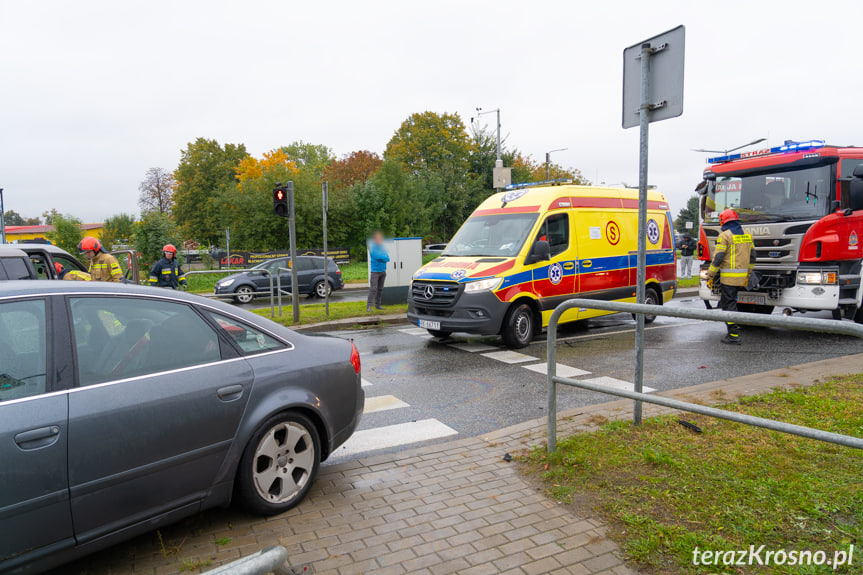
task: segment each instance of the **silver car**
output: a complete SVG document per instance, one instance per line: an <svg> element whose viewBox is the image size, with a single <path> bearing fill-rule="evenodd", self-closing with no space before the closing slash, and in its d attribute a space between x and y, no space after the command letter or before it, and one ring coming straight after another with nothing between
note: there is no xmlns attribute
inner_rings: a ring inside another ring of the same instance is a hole
<svg viewBox="0 0 863 575"><path fill-rule="evenodd" d="M305 336L229 305L173 291L96 282L0 281L0 572L38 572L206 509L237 501L255 513L274 515L296 505L310 489L321 462L356 430L363 408L359 353L351 342L339 338Z"/></svg>

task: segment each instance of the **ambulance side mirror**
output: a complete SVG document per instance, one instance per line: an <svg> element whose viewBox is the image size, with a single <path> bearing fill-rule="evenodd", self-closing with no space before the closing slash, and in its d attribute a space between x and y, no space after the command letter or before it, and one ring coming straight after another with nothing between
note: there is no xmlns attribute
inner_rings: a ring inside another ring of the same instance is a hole
<svg viewBox="0 0 863 575"><path fill-rule="evenodd" d="M550 251L549 242L542 240L537 240L533 245L525 263L527 265L543 261L548 261L550 258Z"/></svg>

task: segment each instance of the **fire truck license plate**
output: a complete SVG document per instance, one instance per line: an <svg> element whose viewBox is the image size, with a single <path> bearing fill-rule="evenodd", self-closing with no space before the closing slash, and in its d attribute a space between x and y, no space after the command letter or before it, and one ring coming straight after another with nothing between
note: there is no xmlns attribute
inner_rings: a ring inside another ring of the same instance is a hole
<svg viewBox="0 0 863 575"><path fill-rule="evenodd" d="M766 297L762 295L742 294L738 296L738 303L761 305L766 305Z"/></svg>
<svg viewBox="0 0 863 575"><path fill-rule="evenodd" d="M435 330L440 330L440 322L436 321L424 320L420 319L418 324L420 328Z"/></svg>

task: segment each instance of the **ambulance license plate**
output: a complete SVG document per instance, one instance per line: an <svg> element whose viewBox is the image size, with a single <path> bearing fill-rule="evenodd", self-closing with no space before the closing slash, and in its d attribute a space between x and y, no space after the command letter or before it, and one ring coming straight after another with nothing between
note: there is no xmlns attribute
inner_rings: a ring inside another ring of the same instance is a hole
<svg viewBox="0 0 863 575"><path fill-rule="evenodd" d="M738 296L738 303L750 304L761 305L766 305L766 296L761 295L742 294Z"/></svg>
<svg viewBox="0 0 863 575"><path fill-rule="evenodd" d="M422 328L434 330L440 330L440 321L433 321L420 319L418 322L419 327Z"/></svg>

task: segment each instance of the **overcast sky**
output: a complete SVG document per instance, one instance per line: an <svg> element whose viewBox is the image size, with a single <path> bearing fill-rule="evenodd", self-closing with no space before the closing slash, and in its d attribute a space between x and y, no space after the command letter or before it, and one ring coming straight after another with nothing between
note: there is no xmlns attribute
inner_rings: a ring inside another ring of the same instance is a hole
<svg viewBox="0 0 863 575"><path fill-rule="evenodd" d="M253 156L297 140L330 146L338 156L363 148L380 153L405 117L418 111L459 112L467 125L476 108L500 108L503 131L511 144L541 160L548 149L569 148L552 156L555 162L581 169L591 181L637 184L638 129L621 129L622 51L628 46L683 23L687 29L684 115L651 125L650 181L670 198L675 215L700 179L705 157L691 148L727 148L764 136L774 146L786 139L826 139L830 143L863 145L863 80L858 59L863 11L859 0L840 2L603 2L345 1L267 2L179 1L33 2L0 0L0 187L5 188L6 207L31 217L53 208L91 222L121 211L137 213L137 187L149 167L175 168L184 145L200 136L245 145Z"/></svg>

